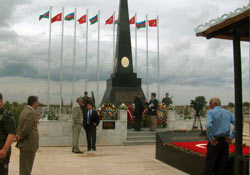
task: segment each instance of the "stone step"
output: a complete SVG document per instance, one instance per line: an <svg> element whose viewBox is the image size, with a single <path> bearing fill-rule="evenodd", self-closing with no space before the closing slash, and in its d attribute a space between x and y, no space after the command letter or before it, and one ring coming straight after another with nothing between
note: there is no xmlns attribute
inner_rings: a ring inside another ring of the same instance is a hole
<svg viewBox="0 0 250 175"><path fill-rule="evenodd" d="M156 136L130 136L126 138L126 141L142 141L155 140L156 138Z"/></svg>
<svg viewBox="0 0 250 175"><path fill-rule="evenodd" d="M129 146L142 145L154 145L155 144L155 140L149 140L147 141L125 141L124 144L125 146Z"/></svg>
<svg viewBox="0 0 250 175"><path fill-rule="evenodd" d="M156 136L156 132L149 132L145 131L141 131L139 132L128 132L127 135L128 137L139 136Z"/></svg>

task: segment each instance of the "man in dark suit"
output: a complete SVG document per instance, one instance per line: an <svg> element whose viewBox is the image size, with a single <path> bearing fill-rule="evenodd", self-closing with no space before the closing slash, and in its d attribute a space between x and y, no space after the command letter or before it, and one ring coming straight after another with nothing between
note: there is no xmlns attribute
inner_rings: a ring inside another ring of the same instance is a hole
<svg viewBox="0 0 250 175"><path fill-rule="evenodd" d="M134 119L134 130L137 131L141 131L141 124L142 118L142 114L144 110L143 96L142 92L139 92L137 97L134 100L135 107L134 114L135 118Z"/></svg>
<svg viewBox="0 0 250 175"><path fill-rule="evenodd" d="M93 107L91 103L88 103L87 106L87 111L84 112L83 119L83 126L86 132L86 135L88 147L88 151L91 151L91 148L94 151L96 151L96 127L98 126L99 122L99 117L97 111L93 110Z"/></svg>

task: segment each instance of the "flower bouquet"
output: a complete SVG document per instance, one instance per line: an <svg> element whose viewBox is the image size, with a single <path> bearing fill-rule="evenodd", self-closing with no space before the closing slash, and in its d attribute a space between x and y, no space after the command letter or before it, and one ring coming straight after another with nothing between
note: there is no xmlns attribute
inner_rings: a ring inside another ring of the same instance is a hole
<svg viewBox="0 0 250 175"><path fill-rule="evenodd" d="M100 120L117 120L118 118L118 112L116 106L111 103L105 103L99 108L98 113L98 114L100 118Z"/></svg>

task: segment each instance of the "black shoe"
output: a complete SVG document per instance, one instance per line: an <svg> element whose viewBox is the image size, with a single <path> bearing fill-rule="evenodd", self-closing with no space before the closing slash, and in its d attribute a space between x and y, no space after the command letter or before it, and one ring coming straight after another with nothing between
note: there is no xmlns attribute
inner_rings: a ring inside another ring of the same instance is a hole
<svg viewBox="0 0 250 175"><path fill-rule="evenodd" d="M88 151L91 151L91 149L88 149Z"/></svg>
<svg viewBox="0 0 250 175"><path fill-rule="evenodd" d="M96 148L91 149L94 151L96 151Z"/></svg>
<svg viewBox="0 0 250 175"><path fill-rule="evenodd" d="M79 154L83 154L83 152L82 151L78 151L73 153Z"/></svg>

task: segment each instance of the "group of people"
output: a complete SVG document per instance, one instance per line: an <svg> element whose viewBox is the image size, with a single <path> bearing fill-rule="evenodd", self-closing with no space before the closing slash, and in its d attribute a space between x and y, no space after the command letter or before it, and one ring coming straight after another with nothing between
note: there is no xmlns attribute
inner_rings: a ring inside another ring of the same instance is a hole
<svg viewBox="0 0 250 175"><path fill-rule="evenodd" d="M20 149L19 166L19 175L31 175L34 159L39 146L38 121L38 114L36 111L39 105L38 97L34 96L28 97L27 104L19 115L19 123L16 131L15 121L11 113L3 108L3 96L0 92L0 175L8 175L8 170L11 153L11 144L16 141L16 147ZM213 175L214 173L219 175L225 174L228 161L229 151L229 145L235 136L235 128L231 133L231 124L235 126L235 116L229 111L222 108L220 99L215 97L209 101L209 106L210 110L207 112L206 121L207 136L209 141L207 145L207 153L205 161L205 166L204 175ZM79 97L76 101L78 105L73 108L72 126L73 140L72 153L83 154L80 150L78 144L80 132L82 127L85 129L86 133L88 151L96 151L96 128L99 123L99 119L97 111L93 107L92 101L87 92L85 92L83 97ZM149 102L143 99L143 94L140 92L134 101L135 103L135 109L134 113L135 117L135 130L140 131L142 115L146 105L148 113L152 120L151 131L154 131L156 127L155 117L158 105L155 92L151 94L151 98ZM172 100L166 98L169 98L167 93L165 98L162 101L171 104Z"/></svg>
<svg viewBox="0 0 250 175"><path fill-rule="evenodd" d="M17 129L16 131L16 127L14 118L11 113L3 108L3 96L0 92L0 175L8 175L8 171L10 158L11 154L11 144L16 141L16 147L20 149L19 166L19 175L31 175L31 173L35 157L37 151L39 146L38 121L38 114L36 110L39 105L38 97L34 96L30 96L27 101L27 105L22 111L19 116L19 120Z"/></svg>
<svg viewBox="0 0 250 175"><path fill-rule="evenodd" d="M83 127L86 133L87 145L87 150L90 151L96 151L96 127L98 126L99 122L99 117L97 112L93 107L94 105L92 101L94 101L89 97L88 96L88 92L84 92L84 96L82 97L78 97L76 100L77 106L74 106L72 112L72 152L78 154L83 154L83 153L79 148L79 139L82 126Z"/></svg>
<svg viewBox="0 0 250 175"><path fill-rule="evenodd" d="M142 92L139 92L137 96L135 97L134 102L135 107L134 112L134 130L137 131L141 131L141 126L143 113L147 113L151 121L151 126L150 131L156 131L157 123L156 117L157 113L158 105L159 101L156 98L156 93L151 93L151 98L148 103L147 101L144 97ZM173 103L172 98L169 97L169 93L166 93L166 96L162 99L162 103L168 106Z"/></svg>

